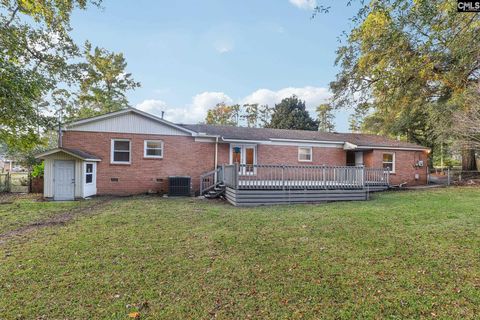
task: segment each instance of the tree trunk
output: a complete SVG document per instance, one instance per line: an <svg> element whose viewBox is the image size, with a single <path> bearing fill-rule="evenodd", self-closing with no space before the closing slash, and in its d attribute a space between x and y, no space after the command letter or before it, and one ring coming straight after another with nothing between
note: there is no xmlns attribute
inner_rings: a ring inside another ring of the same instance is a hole
<svg viewBox="0 0 480 320"><path fill-rule="evenodd" d="M464 149L462 152L462 170L465 171L476 171L477 169L475 153L475 149Z"/></svg>

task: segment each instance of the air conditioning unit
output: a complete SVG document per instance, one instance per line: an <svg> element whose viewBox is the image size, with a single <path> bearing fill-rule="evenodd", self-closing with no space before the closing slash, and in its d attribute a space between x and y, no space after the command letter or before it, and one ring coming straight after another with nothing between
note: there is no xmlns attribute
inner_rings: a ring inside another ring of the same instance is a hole
<svg viewBox="0 0 480 320"><path fill-rule="evenodd" d="M168 195L171 196L190 196L191 194L191 177L185 176L170 176L168 179L169 184L168 191L169 189Z"/></svg>

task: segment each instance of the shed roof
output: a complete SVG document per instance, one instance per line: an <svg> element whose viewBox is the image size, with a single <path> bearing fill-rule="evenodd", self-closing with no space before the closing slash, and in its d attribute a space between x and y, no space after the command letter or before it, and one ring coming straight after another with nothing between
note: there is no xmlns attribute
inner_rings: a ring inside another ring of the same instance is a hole
<svg viewBox="0 0 480 320"><path fill-rule="evenodd" d="M101 158L97 156L79 149L70 148L58 147L60 148L56 148L48 150L35 156L36 158L41 159L53 154L62 152L70 155L79 159L87 161L101 161Z"/></svg>

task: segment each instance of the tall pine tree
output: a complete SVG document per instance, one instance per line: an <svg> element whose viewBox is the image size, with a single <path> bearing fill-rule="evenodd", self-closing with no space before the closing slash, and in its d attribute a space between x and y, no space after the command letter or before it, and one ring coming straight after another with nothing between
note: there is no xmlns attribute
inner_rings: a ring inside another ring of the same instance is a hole
<svg viewBox="0 0 480 320"><path fill-rule="evenodd" d="M301 100L295 95L288 98L283 99L280 103L276 104L269 124L265 127L271 128L284 129L313 130L318 130L318 123L313 119L312 119L305 106L305 102Z"/></svg>

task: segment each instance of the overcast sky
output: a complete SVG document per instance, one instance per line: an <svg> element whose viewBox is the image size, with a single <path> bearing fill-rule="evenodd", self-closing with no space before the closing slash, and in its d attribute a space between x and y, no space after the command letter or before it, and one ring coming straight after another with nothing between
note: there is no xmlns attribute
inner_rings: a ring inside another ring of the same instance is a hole
<svg viewBox="0 0 480 320"><path fill-rule="evenodd" d="M166 119L181 123L194 123L204 120L207 109L220 102L233 103L256 103L273 105L285 97L295 94L306 101L307 107L313 114L316 106L329 98L328 84L335 78L336 70L334 66L335 54L341 32L350 28L349 18L354 14L354 9L346 6L343 0L330 1L332 6L331 12L311 19L312 11L316 4L316 0L244 0L240 1L220 0L163 1L157 0L104 0L103 10L93 8L85 12L75 12L72 23L74 37L80 44L88 39L94 44L118 52L123 52L128 62L128 69L143 86L128 94L131 105L158 115L164 110ZM344 110L337 113L336 122L338 131L347 131L348 111Z"/></svg>

